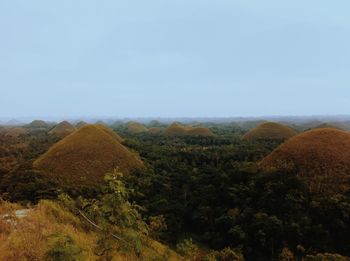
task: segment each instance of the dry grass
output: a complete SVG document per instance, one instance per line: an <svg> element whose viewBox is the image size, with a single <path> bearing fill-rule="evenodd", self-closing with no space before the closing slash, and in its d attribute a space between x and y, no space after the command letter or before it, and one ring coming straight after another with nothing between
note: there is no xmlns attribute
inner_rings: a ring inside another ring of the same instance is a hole
<svg viewBox="0 0 350 261"><path fill-rule="evenodd" d="M75 127L78 129L79 129L84 126L88 125L89 124L84 121L79 121L76 125Z"/></svg>
<svg viewBox="0 0 350 261"><path fill-rule="evenodd" d="M200 127L196 127L192 128L187 131L187 135L194 136L210 137L214 136L213 132L208 128Z"/></svg>
<svg viewBox="0 0 350 261"><path fill-rule="evenodd" d="M297 171L300 177L304 178L309 184L312 191L322 191L335 193L344 191L349 188L350 174L350 133L330 128L328 129L316 129L298 135L290 139L276 149L261 162L260 166L265 169L292 169Z"/></svg>
<svg viewBox="0 0 350 261"><path fill-rule="evenodd" d="M120 143L117 136L99 126L87 125L63 139L54 145L43 155L34 162L34 167L41 170L55 180L71 185L73 184L80 185L94 186L101 182L105 174L117 167L125 174L129 174L133 169L140 168L144 165L137 154L131 152Z"/></svg>
<svg viewBox="0 0 350 261"><path fill-rule="evenodd" d="M183 125L176 123L172 123L164 132L164 134L170 136L179 136L186 135L187 131L186 127L182 126Z"/></svg>
<svg viewBox="0 0 350 261"><path fill-rule="evenodd" d="M51 130L49 132L50 135L55 135L60 137L64 137L76 131L76 128L70 123L66 121L63 121L57 125Z"/></svg>
<svg viewBox="0 0 350 261"><path fill-rule="evenodd" d="M36 120L32 121L29 125L28 123L27 127L32 128L47 128L49 127L48 123L44 122L46 121L39 120Z"/></svg>
<svg viewBox="0 0 350 261"><path fill-rule="evenodd" d="M5 136L8 137L17 137L26 133L26 129L25 129L21 127L15 127L10 129L6 132Z"/></svg>
<svg viewBox="0 0 350 261"><path fill-rule="evenodd" d="M267 122L261 124L247 133L243 136L243 139L248 140L259 140L263 139L266 140L287 139L292 137L296 135L297 134L294 130L287 126L277 123L271 122Z"/></svg>
<svg viewBox="0 0 350 261"><path fill-rule="evenodd" d="M50 236L57 234L67 235L72 238L76 245L83 250L82 255L82 260L98 260L98 256L95 255L94 251L98 237L95 230L87 231L86 226L79 218L63 208L56 203L44 200L40 202L25 218L16 220L16 223L12 225L10 229L4 230L0 229L0 260L12 261L27 260L46 260L45 255L50 248L49 240ZM153 240L148 240L149 247L144 249L142 253L142 258L138 258L132 253L127 253L115 252L113 256L113 260L127 261L146 260L166 260L177 261L182 260L177 254L165 246ZM12 209L19 206L3 202L0 205L0 210L6 213Z"/></svg>
<svg viewBox="0 0 350 261"><path fill-rule="evenodd" d="M148 132L151 134L153 134L153 135L161 133L161 129L157 127L151 127L153 128L149 128Z"/></svg>
<svg viewBox="0 0 350 261"><path fill-rule="evenodd" d="M146 132L149 130L146 127L139 123L135 122L130 122L127 124L127 128L130 133L136 134Z"/></svg>
<svg viewBox="0 0 350 261"><path fill-rule="evenodd" d="M178 123L173 123L165 130L164 134L170 136L186 136L186 135L191 136L195 136L210 137L215 135L213 133L210 129L202 127L198 127L184 126Z"/></svg>
<svg viewBox="0 0 350 261"><path fill-rule="evenodd" d="M107 127L104 125L100 124L96 124L95 126L109 135L113 138L117 140L119 142L123 142L123 138L122 138L115 132L111 129Z"/></svg>

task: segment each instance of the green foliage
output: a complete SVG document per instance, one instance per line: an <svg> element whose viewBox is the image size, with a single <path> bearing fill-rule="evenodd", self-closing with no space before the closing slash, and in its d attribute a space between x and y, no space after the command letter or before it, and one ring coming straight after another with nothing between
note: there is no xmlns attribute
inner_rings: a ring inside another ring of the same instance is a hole
<svg viewBox="0 0 350 261"><path fill-rule="evenodd" d="M138 172L125 178L125 184L132 188L131 199L143 206L142 213L147 217L164 215L168 229L159 234L160 239L174 243L187 234L195 235L196 241L216 249L222 249L227 247L240 248L245 257L250 260L269 260L278 259L284 247L292 250L298 260L302 259L309 250L320 252L333 252L350 255L350 197L345 194L332 198L310 193L303 181L297 178L295 173L274 173L266 174L258 171L253 161L258 161L279 144L275 141L243 142L226 130L214 128L215 133L223 133L211 139L186 137L180 138L141 136L133 136L131 140L125 140L128 144L138 151L148 164L148 171Z"/></svg>
<svg viewBox="0 0 350 261"><path fill-rule="evenodd" d="M143 221L138 211L138 207L128 201L129 190L125 186L122 180L123 174L116 170L114 172L106 174L105 179L105 184L102 189L102 192L97 199L84 199L80 198L80 204L86 214L102 228L96 249L96 254L102 257L107 258L112 255L113 251L121 250L132 251L139 255L142 251L143 243L143 236L146 236L148 232L146 224Z"/></svg>
<svg viewBox="0 0 350 261"><path fill-rule="evenodd" d="M83 251L74 241L70 236L63 234L59 233L48 236L48 241L49 249L46 253L46 259L52 261L75 261L84 260L83 255Z"/></svg>
<svg viewBox="0 0 350 261"><path fill-rule="evenodd" d="M151 216L149 219L149 224L148 228L150 233L153 238L159 238L160 235L167 230L167 226L165 218L163 215L158 215L160 216Z"/></svg>
<svg viewBox="0 0 350 261"><path fill-rule="evenodd" d="M198 252L198 248L193 242L191 238L187 239L185 239L180 242L176 245L176 249L179 254L189 259L195 258L197 256Z"/></svg>

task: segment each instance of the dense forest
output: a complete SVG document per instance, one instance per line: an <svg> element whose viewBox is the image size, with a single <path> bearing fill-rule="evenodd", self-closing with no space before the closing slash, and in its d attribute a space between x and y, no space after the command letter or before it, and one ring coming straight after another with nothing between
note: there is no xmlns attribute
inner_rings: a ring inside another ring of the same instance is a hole
<svg viewBox="0 0 350 261"><path fill-rule="evenodd" d="M345 256L350 256L350 193L346 192L332 195L310 191L306 183L292 171L265 171L260 168L258 163L279 145L283 143L282 139L271 139L247 140L241 139L246 130L233 124L212 124L213 136L204 137L192 135L174 136L146 132L132 133L122 123L114 126L114 130L124 138L123 145L138 153L146 166L128 175L106 175L105 183L93 188L85 187L62 185L50 179L32 167L32 162L59 139L46 134L42 131L28 132L14 138L5 137L2 133L0 153L1 162L10 162L1 166L0 192L4 200L25 204L42 204L43 200L51 200L60 204L73 213L82 208L91 220L105 224L105 230L111 229L112 225L138 231L138 236L132 235L127 239L136 245L145 243L140 238L145 235L166 245L188 260L349 260ZM99 242L107 252L109 241L105 239ZM154 123L147 127L165 128L161 123ZM100 260L108 260L108 254L103 254ZM119 199L112 196L117 189ZM109 212L117 207L118 211ZM132 248L137 252L137 246Z"/></svg>

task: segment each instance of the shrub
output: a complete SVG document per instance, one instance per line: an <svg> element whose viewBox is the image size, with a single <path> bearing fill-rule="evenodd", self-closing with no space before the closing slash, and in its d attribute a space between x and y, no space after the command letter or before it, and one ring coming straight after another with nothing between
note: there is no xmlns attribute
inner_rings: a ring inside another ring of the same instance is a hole
<svg viewBox="0 0 350 261"><path fill-rule="evenodd" d="M188 238L190 239L185 239L177 244L176 247L177 252L181 255L188 258L194 258L198 253L198 247L193 243L192 238Z"/></svg>
<svg viewBox="0 0 350 261"><path fill-rule="evenodd" d="M46 253L45 255L47 259L47 260L58 261L74 261L83 260L83 259L82 255L83 251L74 241L71 237L65 234L60 233L56 233L49 236L48 239L49 249Z"/></svg>

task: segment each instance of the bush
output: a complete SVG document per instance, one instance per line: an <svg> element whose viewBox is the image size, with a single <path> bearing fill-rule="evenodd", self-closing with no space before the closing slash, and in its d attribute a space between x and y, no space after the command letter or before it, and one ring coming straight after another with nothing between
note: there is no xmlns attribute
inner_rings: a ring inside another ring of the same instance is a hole
<svg viewBox="0 0 350 261"><path fill-rule="evenodd" d="M70 236L64 234L58 233L57 234L53 234L48 237L49 250L47 251L45 255L48 260L53 261L74 261L83 260L83 259L82 255L83 251L74 241Z"/></svg>
<svg viewBox="0 0 350 261"><path fill-rule="evenodd" d="M179 254L185 257L190 258L194 258L198 253L198 248L193 242L191 238L187 239L185 239L176 245L176 249Z"/></svg>

